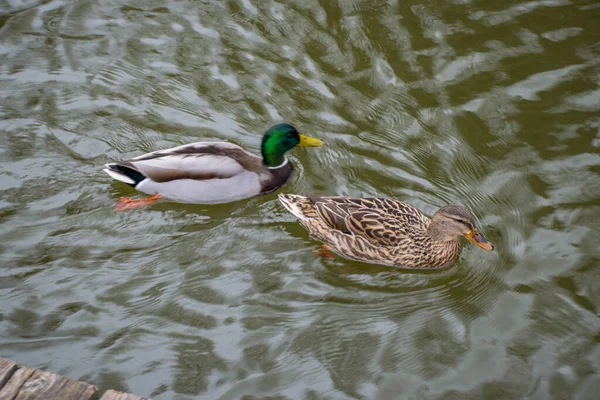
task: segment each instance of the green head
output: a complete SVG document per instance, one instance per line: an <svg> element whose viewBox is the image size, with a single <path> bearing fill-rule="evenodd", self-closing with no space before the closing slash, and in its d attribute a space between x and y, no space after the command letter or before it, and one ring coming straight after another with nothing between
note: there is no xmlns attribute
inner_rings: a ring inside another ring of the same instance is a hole
<svg viewBox="0 0 600 400"><path fill-rule="evenodd" d="M308 137L299 133L294 127L286 123L281 123L273 126L266 131L262 138L261 150L264 164L270 167L276 167L284 163L285 159L284 154L288 151L297 146L319 147L325 144L319 139Z"/></svg>

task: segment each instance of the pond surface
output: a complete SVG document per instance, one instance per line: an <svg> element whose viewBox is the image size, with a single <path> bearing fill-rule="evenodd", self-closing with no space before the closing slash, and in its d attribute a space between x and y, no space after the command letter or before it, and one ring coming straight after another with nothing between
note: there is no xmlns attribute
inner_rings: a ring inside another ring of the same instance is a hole
<svg viewBox="0 0 600 400"><path fill-rule="evenodd" d="M220 1L30 1L0 1L0 355L23 364L156 399L592 399L600 389L600 82L599 5L590 1L376 1L372 0ZM462 203L474 212L485 235L497 246L488 253L466 242L462 256L449 270L424 273L407 272L340 259L321 259L313 251L319 245L276 200L279 192L391 197L411 203L430 215L447 203ZM283 120L294 124L304 133L327 141L321 149L295 149L289 154L298 171L286 187L276 193L222 206L184 205L164 202L146 209L116 213L112 206L120 197L139 195L127 185L113 181L100 170L104 163L199 140L227 140L258 153L261 135L270 126Z"/></svg>

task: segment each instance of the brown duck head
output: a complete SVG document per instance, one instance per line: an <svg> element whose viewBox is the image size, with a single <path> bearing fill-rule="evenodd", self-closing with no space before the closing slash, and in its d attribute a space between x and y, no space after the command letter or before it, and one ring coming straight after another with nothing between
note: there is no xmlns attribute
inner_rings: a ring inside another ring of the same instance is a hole
<svg viewBox="0 0 600 400"><path fill-rule="evenodd" d="M464 207L459 205L449 205L439 209L432 217L428 232L435 241L443 242L457 240L459 236L464 236L478 246L488 251L492 251L494 247L477 229L475 225L475 219L471 213Z"/></svg>

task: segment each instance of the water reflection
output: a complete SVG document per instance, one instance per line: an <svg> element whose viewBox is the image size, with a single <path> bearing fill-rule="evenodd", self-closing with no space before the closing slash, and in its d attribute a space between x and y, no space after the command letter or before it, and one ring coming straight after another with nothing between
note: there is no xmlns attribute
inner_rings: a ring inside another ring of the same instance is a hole
<svg viewBox="0 0 600 400"><path fill-rule="evenodd" d="M0 134L2 138L0 173L0 351L18 362L158 399L319 398L592 398L599 367L598 214L599 208L598 63L595 5L562 1L511 2L313 1L142 2L133 0L85 3L58 1L10 2L0 6ZM191 206L166 203L138 212L115 214L111 206L118 197L135 194L129 187L112 182L99 170L104 163L199 140L228 140L256 153L263 129L281 120L292 121L299 129L327 141L318 157L299 151L291 157L298 171L284 192L396 197L431 214L447 202L468 206L498 251L484 254L468 246L452 269L431 273L409 273L342 260L321 260L312 251L316 245L279 205L275 194L224 206Z"/></svg>

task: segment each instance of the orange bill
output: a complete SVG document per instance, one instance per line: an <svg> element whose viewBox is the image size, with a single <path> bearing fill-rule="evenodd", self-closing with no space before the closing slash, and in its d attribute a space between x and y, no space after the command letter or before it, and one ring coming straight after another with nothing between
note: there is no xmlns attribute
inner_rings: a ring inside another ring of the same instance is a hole
<svg viewBox="0 0 600 400"><path fill-rule="evenodd" d="M494 247L491 242L488 241L483 235L478 232L474 230L465 235L468 239L478 246L485 250L490 251L494 250Z"/></svg>

